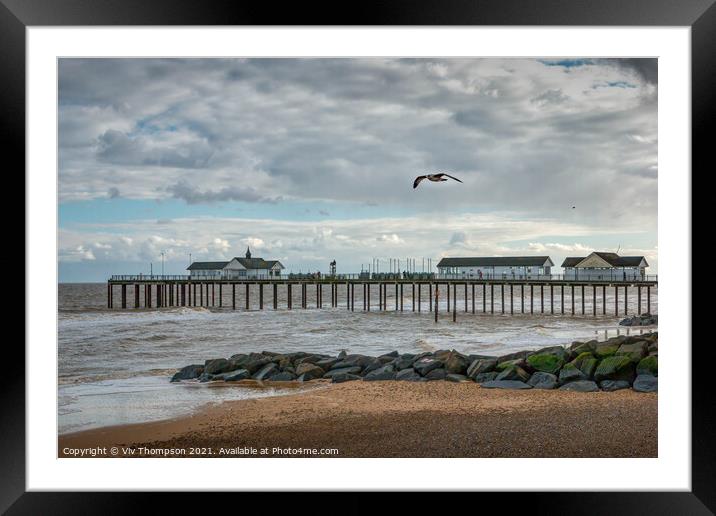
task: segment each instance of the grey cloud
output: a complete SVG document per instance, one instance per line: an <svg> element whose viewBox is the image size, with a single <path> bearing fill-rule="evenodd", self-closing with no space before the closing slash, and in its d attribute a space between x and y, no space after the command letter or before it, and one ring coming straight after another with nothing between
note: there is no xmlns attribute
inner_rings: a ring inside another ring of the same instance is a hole
<svg viewBox="0 0 716 516"><path fill-rule="evenodd" d="M118 188L114 187L110 187L108 191L108 197L111 199L119 198L120 196L120 192Z"/></svg>
<svg viewBox="0 0 716 516"><path fill-rule="evenodd" d="M231 186L222 188L218 190L208 190L202 191L184 181L181 181L167 188L167 191L171 193L173 198L184 200L189 204L196 204L232 201L275 203L281 201L280 197L266 197L261 195L254 189L250 187L241 187Z"/></svg>
<svg viewBox="0 0 716 516"><path fill-rule="evenodd" d="M537 96L532 98L530 102L541 105L548 104L561 104L567 101L569 97L563 93L561 89L552 89L544 92Z"/></svg>

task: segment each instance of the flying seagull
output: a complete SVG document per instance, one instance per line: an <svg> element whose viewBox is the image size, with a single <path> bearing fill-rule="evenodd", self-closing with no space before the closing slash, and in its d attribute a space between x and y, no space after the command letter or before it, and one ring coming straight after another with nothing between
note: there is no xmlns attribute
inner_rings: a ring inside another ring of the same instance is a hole
<svg viewBox="0 0 716 516"><path fill-rule="evenodd" d="M444 173L437 173L435 174L429 174L416 177L413 184L414 190L418 186L423 179L427 179L434 182L442 182L447 181L446 177L457 181L462 183L461 180L448 174Z"/></svg>

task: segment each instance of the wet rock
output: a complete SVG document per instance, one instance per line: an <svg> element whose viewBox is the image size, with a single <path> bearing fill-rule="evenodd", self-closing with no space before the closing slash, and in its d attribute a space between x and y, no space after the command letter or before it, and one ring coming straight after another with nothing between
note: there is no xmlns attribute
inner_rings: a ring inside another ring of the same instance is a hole
<svg viewBox="0 0 716 516"><path fill-rule="evenodd" d="M321 368L325 371L327 371L334 367L337 363L342 360L339 358L336 357L332 358L325 358L318 361L313 364Z"/></svg>
<svg viewBox="0 0 716 516"><path fill-rule="evenodd" d="M627 381L621 380L605 380L599 383L600 388L604 391L610 392L623 389L630 388L631 384Z"/></svg>
<svg viewBox="0 0 716 516"><path fill-rule="evenodd" d="M337 375L359 375L362 369L360 366L355 366L351 367L345 367L337 369L333 369L327 372L323 376L323 378L332 378Z"/></svg>
<svg viewBox="0 0 716 516"><path fill-rule="evenodd" d="M486 388L509 389L531 389L531 386L521 381L511 380L494 380L490 381L487 381L481 384L481 387Z"/></svg>
<svg viewBox="0 0 716 516"><path fill-rule="evenodd" d="M498 363L495 368L498 372L502 371L511 367L519 367L523 369L532 369L524 358L517 358L511 360L499 362Z"/></svg>
<svg viewBox="0 0 716 516"><path fill-rule="evenodd" d="M347 355L347 354L346 350L342 350L337 356L337 358L342 359L346 357Z"/></svg>
<svg viewBox="0 0 716 516"><path fill-rule="evenodd" d="M319 366L315 364L307 363L301 363L296 369L296 375L302 377L304 382L310 380L323 377L325 373L325 370Z"/></svg>
<svg viewBox="0 0 716 516"><path fill-rule="evenodd" d="M633 384L633 390L640 392L658 392L658 377L648 374L644 374L636 377Z"/></svg>
<svg viewBox="0 0 716 516"><path fill-rule="evenodd" d="M459 383L460 382L467 381L468 377L464 375L455 373L450 373L445 376L445 381L455 382Z"/></svg>
<svg viewBox="0 0 716 516"><path fill-rule="evenodd" d="M493 359L475 359L470 365L467 370L467 376L474 379L477 374L485 373L490 372L494 370L497 364L497 360Z"/></svg>
<svg viewBox="0 0 716 516"><path fill-rule="evenodd" d="M333 383L341 383L349 381L360 380L361 378L359 375L347 373L338 373L331 376Z"/></svg>
<svg viewBox="0 0 716 516"><path fill-rule="evenodd" d="M529 353L529 351L519 351L501 356L497 358L498 364L504 362L517 359L525 359Z"/></svg>
<svg viewBox="0 0 716 516"><path fill-rule="evenodd" d="M649 374L653 376L658 376L658 357L653 355L643 358L638 364L636 370L636 374L639 375Z"/></svg>
<svg viewBox="0 0 716 516"><path fill-rule="evenodd" d="M560 384L564 384L575 381L579 381L588 380L588 376L586 375L578 368L572 363L568 363L560 370L559 375L559 380Z"/></svg>
<svg viewBox="0 0 716 516"><path fill-rule="evenodd" d="M363 381L375 381L394 380L396 377L396 373L392 365L385 365L381 367L370 372L363 377Z"/></svg>
<svg viewBox="0 0 716 516"><path fill-rule="evenodd" d="M378 357L379 359L384 357L392 359L397 358L400 356L397 350L395 350L388 353L383 354Z"/></svg>
<svg viewBox="0 0 716 516"><path fill-rule="evenodd" d="M395 366L397 370L402 370L406 369L411 368L416 358L416 354L402 354L395 362Z"/></svg>
<svg viewBox="0 0 716 516"><path fill-rule="evenodd" d="M251 378L251 375L248 370L244 369L241 369L229 372L222 375L224 380L228 382L238 381Z"/></svg>
<svg viewBox="0 0 716 516"><path fill-rule="evenodd" d="M315 354L311 354L297 359L294 362L295 366L297 367L304 363L309 364L315 364L319 361L323 360L327 358L320 355Z"/></svg>
<svg viewBox="0 0 716 516"><path fill-rule="evenodd" d="M557 381L557 377L553 374L545 372L538 371L533 374L530 378L527 383L534 388L539 389L555 389L558 385Z"/></svg>
<svg viewBox="0 0 716 516"><path fill-rule="evenodd" d="M192 364L194 365L189 365L182 368L173 375L170 382L175 382L183 380L194 379L199 377L204 371L204 365L198 364Z"/></svg>
<svg viewBox="0 0 716 516"><path fill-rule="evenodd" d="M273 363L270 358L260 355L257 357L249 355L245 361L241 365L241 367L248 370L252 375L256 373L261 369L269 364Z"/></svg>
<svg viewBox="0 0 716 516"><path fill-rule="evenodd" d="M434 358L424 357L416 361L413 365L413 369L423 376L425 376L434 369L440 368L443 365L441 361Z"/></svg>
<svg viewBox="0 0 716 516"><path fill-rule="evenodd" d="M555 374L561 369L564 364L564 360L561 356L565 356L567 356L562 347L562 354L542 353L529 356L526 360L533 370Z"/></svg>
<svg viewBox="0 0 716 516"><path fill-rule="evenodd" d="M605 380L618 380L633 381L635 374L635 367L629 357L625 356L610 356L601 361L597 367L594 374L594 379L598 382Z"/></svg>
<svg viewBox="0 0 716 516"><path fill-rule="evenodd" d="M354 354L347 356L333 366L332 369L342 369L348 367L360 367L361 370L377 359L364 355Z"/></svg>
<svg viewBox="0 0 716 516"><path fill-rule="evenodd" d="M463 355L452 349L446 356L444 360L444 366L447 373L454 374L465 375L468 365L467 358Z"/></svg>
<svg viewBox="0 0 716 516"><path fill-rule="evenodd" d="M217 374L225 372L232 370L232 365L227 359L223 358L216 359L211 359L206 361L204 365L204 372L208 374Z"/></svg>
<svg viewBox="0 0 716 516"><path fill-rule="evenodd" d="M494 371L491 372L479 373L474 376L473 379L476 383L480 383L481 384L488 381L492 381L496 379L498 372Z"/></svg>
<svg viewBox="0 0 716 516"><path fill-rule="evenodd" d="M271 377L279 372L277 365L273 362L269 362L269 363L265 365L257 372L253 374L252 378L258 381L269 380Z"/></svg>
<svg viewBox="0 0 716 516"><path fill-rule="evenodd" d="M372 363L369 364L362 370L361 375L365 376L367 374L377 370L383 368L385 364L381 361L379 359L375 359ZM391 370L393 370L393 368L391 365Z"/></svg>
<svg viewBox="0 0 716 516"><path fill-rule="evenodd" d="M409 368L398 371L395 379L399 381L420 381L422 378L416 371L411 368Z"/></svg>
<svg viewBox="0 0 716 516"><path fill-rule="evenodd" d="M495 381L518 381L527 382L531 376L519 366L510 366L498 374Z"/></svg>
<svg viewBox="0 0 716 516"><path fill-rule="evenodd" d="M616 353L617 356L628 356L633 363L637 363L648 354L648 343L643 340L635 342L622 344L619 348Z"/></svg>
<svg viewBox="0 0 716 516"><path fill-rule="evenodd" d="M439 368L431 370L424 376L429 380L444 380L446 377L446 370L443 368Z"/></svg>
<svg viewBox="0 0 716 516"><path fill-rule="evenodd" d="M551 346L540 349L534 352L529 354L527 358L528 362L530 356L539 355L552 355L557 357L561 359L565 362L567 362L572 354L571 350L567 350L564 346L558 346Z"/></svg>
<svg viewBox="0 0 716 516"><path fill-rule="evenodd" d="M583 373L584 373L585 379L591 379L598 364L598 360L593 356L591 352L584 352L579 355L570 363L573 365Z"/></svg>
<svg viewBox="0 0 716 516"><path fill-rule="evenodd" d="M586 380L582 380L580 381L573 381L561 386L559 390L569 391L584 392L592 392L599 391L599 387L595 382Z"/></svg>
<svg viewBox="0 0 716 516"><path fill-rule="evenodd" d="M612 339L608 340L597 344L594 353L599 358L604 358L615 355L618 349L622 342L616 342Z"/></svg>

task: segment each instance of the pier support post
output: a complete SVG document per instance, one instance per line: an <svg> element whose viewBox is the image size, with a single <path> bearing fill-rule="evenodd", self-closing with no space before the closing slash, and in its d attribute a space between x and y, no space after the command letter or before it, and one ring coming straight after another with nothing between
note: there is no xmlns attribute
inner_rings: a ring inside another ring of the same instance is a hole
<svg viewBox="0 0 716 516"><path fill-rule="evenodd" d="M399 311L399 287L397 281L395 284L395 310L396 312Z"/></svg>
<svg viewBox="0 0 716 516"><path fill-rule="evenodd" d="M346 282L346 306L347 310L352 310L351 305L352 307L352 303L351 300L352 296L351 292L353 291L352 287L352 283Z"/></svg>
<svg viewBox="0 0 716 516"><path fill-rule="evenodd" d="M110 310L113 306L111 305L113 304L112 295L112 287L111 283L108 283L107 288L108 286L107 301L107 306Z"/></svg>
<svg viewBox="0 0 716 516"><path fill-rule="evenodd" d="M232 310L235 310L236 308L236 284L234 283L232 283Z"/></svg>
<svg viewBox="0 0 716 516"><path fill-rule="evenodd" d="M513 284L510 284L510 313L511 315L514 314L513 305Z"/></svg>
<svg viewBox="0 0 716 516"><path fill-rule="evenodd" d="M198 305L197 302L196 298L197 292L197 285L195 282L193 285L193 291L192 298L193 306L200 306L200 304Z"/></svg>
<svg viewBox="0 0 716 516"><path fill-rule="evenodd" d="M560 304L561 310L561 314L564 314L564 291L565 285L561 285L560 288L560 292L561 300Z"/></svg>
<svg viewBox="0 0 716 516"><path fill-rule="evenodd" d="M121 305L123 309L126 309L127 301L127 293L126 284L122 284L121 289Z"/></svg>
<svg viewBox="0 0 716 516"><path fill-rule="evenodd" d="M490 313L493 314L494 314L494 284L491 283L490 286L491 295L490 296Z"/></svg>
<svg viewBox="0 0 716 516"><path fill-rule="evenodd" d="M250 307L250 284L246 282L245 287L245 310L249 311Z"/></svg>
<svg viewBox="0 0 716 516"><path fill-rule="evenodd" d="M534 312L534 308L533 304L534 298L534 285L532 284L530 284L530 314L533 314Z"/></svg>
<svg viewBox="0 0 716 516"><path fill-rule="evenodd" d="M367 311L370 311L370 283L367 283Z"/></svg>
<svg viewBox="0 0 716 516"><path fill-rule="evenodd" d="M212 307L215 306L215 283L212 283L211 286L211 305ZM207 293L208 295L208 290Z"/></svg>
<svg viewBox="0 0 716 516"><path fill-rule="evenodd" d="M472 312L473 316L475 313L475 283L472 283L471 286L471 292Z"/></svg>
<svg viewBox="0 0 716 516"><path fill-rule="evenodd" d="M606 285L602 285L602 314L605 315L606 313Z"/></svg>
<svg viewBox="0 0 716 516"><path fill-rule="evenodd" d="M438 308L439 292L438 285L436 282L435 289L434 310L434 320L436 324L438 321Z"/></svg>
<svg viewBox="0 0 716 516"><path fill-rule="evenodd" d="M418 299L417 305L418 309L418 312L421 312L421 283L418 283L417 285Z"/></svg>
<svg viewBox="0 0 716 516"><path fill-rule="evenodd" d="M625 316L628 315L628 287L626 284L624 287L624 314Z"/></svg>
<svg viewBox="0 0 716 516"><path fill-rule="evenodd" d="M596 285L593 285L593 316L596 317L597 309L597 303L596 296L597 298L596 289Z"/></svg>
<svg viewBox="0 0 716 516"><path fill-rule="evenodd" d="M402 313L404 309L403 292L403 283L400 283L400 310Z"/></svg>
<svg viewBox="0 0 716 516"><path fill-rule="evenodd" d="M412 288L412 297L411 295L412 311L414 312L416 311L415 294L415 283L413 283L411 284Z"/></svg>
<svg viewBox="0 0 716 516"><path fill-rule="evenodd" d="M457 309L456 302L456 296L457 286L456 283L453 287L453 322L456 322L456 313Z"/></svg>
<svg viewBox="0 0 716 516"><path fill-rule="evenodd" d="M585 285L582 285L581 288L581 305L582 311L581 309L582 315L585 315Z"/></svg>
<svg viewBox="0 0 716 516"><path fill-rule="evenodd" d="M156 284L156 304L157 308L159 308L163 306L162 292L161 286L160 284Z"/></svg>
<svg viewBox="0 0 716 516"><path fill-rule="evenodd" d="M521 312L523 315L525 311L524 298L524 284L521 284L521 291L520 295L521 299Z"/></svg>
<svg viewBox="0 0 716 516"><path fill-rule="evenodd" d="M288 282L287 287L287 306L288 310L292 310L292 284Z"/></svg>
<svg viewBox="0 0 716 516"><path fill-rule="evenodd" d="M504 314L505 312L505 283L501 284L501 313Z"/></svg>
<svg viewBox="0 0 716 516"><path fill-rule="evenodd" d="M223 284L221 283L219 283L219 307L222 307L223 305Z"/></svg>
<svg viewBox="0 0 716 516"><path fill-rule="evenodd" d="M140 307L140 300L139 285L135 283L134 288L134 298L135 296L134 307L135 309Z"/></svg>
<svg viewBox="0 0 716 516"><path fill-rule="evenodd" d="M575 304L574 293L575 289L573 283L571 286L571 311L572 315L575 315Z"/></svg>
<svg viewBox="0 0 716 516"><path fill-rule="evenodd" d="M544 313L544 285L540 285L540 313Z"/></svg>
<svg viewBox="0 0 716 516"><path fill-rule="evenodd" d="M354 309L354 296L355 284L353 283L351 284L350 285L350 309L353 313Z"/></svg>
<svg viewBox="0 0 716 516"><path fill-rule="evenodd" d="M278 284L274 282L273 285L273 309L276 310L278 309Z"/></svg>
<svg viewBox="0 0 716 516"><path fill-rule="evenodd" d="M554 285L550 284L550 313L553 314L554 314L554 299L553 286Z"/></svg>
<svg viewBox="0 0 716 516"><path fill-rule="evenodd" d="M259 309L263 311L264 299L264 285L263 283L259 283Z"/></svg>
<svg viewBox="0 0 716 516"><path fill-rule="evenodd" d="M451 309L450 298L450 283L446 283L447 296L446 301L447 299L447 309L448 313L449 313Z"/></svg>
<svg viewBox="0 0 716 516"><path fill-rule="evenodd" d="M614 286L615 292L615 296L614 294L615 302L615 316L619 317L617 316L619 315L618 310L618 285L616 285Z"/></svg>
<svg viewBox="0 0 716 516"><path fill-rule="evenodd" d="M483 312L481 313L485 314L486 312L486 283L483 283L482 286L482 298Z"/></svg>
<svg viewBox="0 0 716 516"><path fill-rule="evenodd" d="M647 288L647 313L651 314L650 303L650 285L648 285Z"/></svg>
<svg viewBox="0 0 716 516"><path fill-rule="evenodd" d="M199 306L204 306L204 285L205 284L201 283L199 285Z"/></svg>
<svg viewBox="0 0 716 516"><path fill-rule="evenodd" d="M637 311L637 315L641 315L641 308L642 304L641 299L641 285L637 285Z"/></svg>

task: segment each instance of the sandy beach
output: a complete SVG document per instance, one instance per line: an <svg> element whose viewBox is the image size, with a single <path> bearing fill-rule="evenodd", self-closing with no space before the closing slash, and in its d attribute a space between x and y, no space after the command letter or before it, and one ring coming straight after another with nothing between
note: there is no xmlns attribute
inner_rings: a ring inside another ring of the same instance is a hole
<svg viewBox="0 0 716 516"><path fill-rule="evenodd" d="M289 395L227 402L207 406L189 416L158 422L108 427L62 435L58 439L58 455L62 457L77 456L79 450L99 450L96 457L187 456L248 457L310 457L314 448L335 457L657 457L657 393L640 393L629 390L584 393L534 389L519 391L482 388L474 382L354 382L338 384L320 383L315 388ZM259 454L266 447L269 453Z"/></svg>

